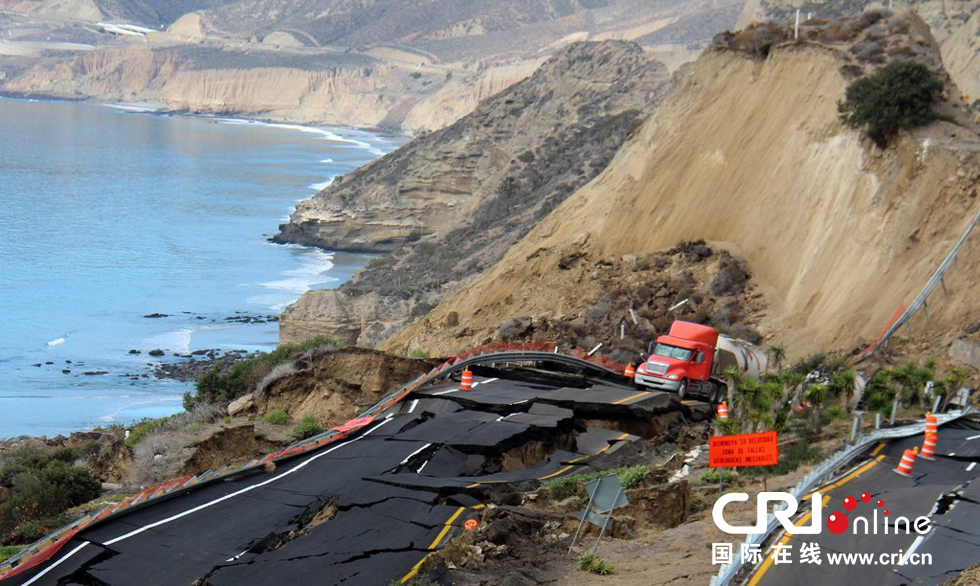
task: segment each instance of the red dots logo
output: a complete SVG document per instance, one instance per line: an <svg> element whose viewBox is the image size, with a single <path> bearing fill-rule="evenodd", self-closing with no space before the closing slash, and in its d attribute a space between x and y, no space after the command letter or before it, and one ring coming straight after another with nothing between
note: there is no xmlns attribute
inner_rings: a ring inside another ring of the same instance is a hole
<svg viewBox="0 0 980 586"><path fill-rule="evenodd" d="M855 509L857 505L856 501L853 497L849 496L843 499L843 506L846 510L851 511Z"/></svg>
<svg viewBox="0 0 980 586"><path fill-rule="evenodd" d="M866 503L870 502L871 498L871 495L867 492L863 492L860 496L862 502Z"/></svg>
<svg viewBox="0 0 980 586"><path fill-rule="evenodd" d="M835 534L840 534L847 530L849 523L847 516L842 513L833 513L828 517L826 526L829 531Z"/></svg>

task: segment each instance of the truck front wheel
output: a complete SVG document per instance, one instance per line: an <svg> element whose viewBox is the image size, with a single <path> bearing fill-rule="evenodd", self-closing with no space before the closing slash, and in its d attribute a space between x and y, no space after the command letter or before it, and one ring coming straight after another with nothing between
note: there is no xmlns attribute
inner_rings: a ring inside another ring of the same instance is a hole
<svg viewBox="0 0 980 586"><path fill-rule="evenodd" d="M679 399L683 399L686 397L688 390L688 383L687 379L683 379L680 383L677 390L677 394Z"/></svg>

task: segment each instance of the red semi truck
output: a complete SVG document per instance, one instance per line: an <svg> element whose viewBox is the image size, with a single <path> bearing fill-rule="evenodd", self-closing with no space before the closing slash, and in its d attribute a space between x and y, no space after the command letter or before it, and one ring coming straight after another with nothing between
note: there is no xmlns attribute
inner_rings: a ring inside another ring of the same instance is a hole
<svg viewBox="0 0 980 586"><path fill-rule="evenodd" d="M758 379L768 368L768 356L765 351L747 342L721 335L712 327L684 321L674 321L668 335L658 337L652 355L636 369L635 380L637 384L661 390L676 391L681 399L693 393L717 401L721 400L725 389L724 372L728 367L735 367L742 375Z"/></svg>

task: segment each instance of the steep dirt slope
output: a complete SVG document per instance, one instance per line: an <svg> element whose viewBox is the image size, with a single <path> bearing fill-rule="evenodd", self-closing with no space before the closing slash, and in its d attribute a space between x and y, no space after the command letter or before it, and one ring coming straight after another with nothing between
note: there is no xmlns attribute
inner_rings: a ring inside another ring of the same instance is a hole
<svg viewBox="0 0 980 586"><path fill-rule="evenodd" d="M939 45L945 67L961 91L972 99L980 99L980 4L975 0L896 0L890 3L895 10L909 9L915 11L929 26L933 36ZM773 19L789 23L795 16L795 9L800 8L803 14L810 13L816 18L827 19L856 14L868 9L879 9L888 4L873 0L812 0L805 2L792 2L788 0L747 0L738 20L738 27L743 28L751 22Z"/></svg>
<svg viewBox="0 0 980 586"><path fill-rule="evenodd" d="M542 66L532 77L482 102L473 113L440 131L417 138L399 150L341 179L311 199L301 203L276 240L316 245L331 249L352 249L395 252L372 263L338 291L309 291L283 314L280 324L283 342L325 333L351 343L377 343L439 301L446 292L494 263L515 242L566 197L601 171L628 135L665 94L667 70L635 44L618 41L572 44Z"/></svg>
<svg viewBox="0 0 980 586"><path fill-rule="evenodd" d="M912 299L979 209L976 198L980 176L980 144L975 133L949 123L934 123L881 153L856 131L843 128L835 108L849 80L842 71L850 46L835 48L813 43L779 45L763 60L730 50L710 50L677 82L669 97L601 175L567 200L506 254L501 262L383 345L390 349L420 348L444 353L493 336L503 320L524 315L553 316L562 306L556 301L577 295L577 289L559 282L559 262L570 255L585 254L598 260L645 254L696 238L730 243L745 256L756 279L776 297L760 327L763 334L776 333L796 351L846 347L876 335L901 303ZM932 307L930 327L938 331L962 321L973 308L971 292L980 262L976 237L961 255L955 272L946 280L952 297ZM925 50L932 46L926 29L912 16L907 16L907 43Z"/></svg>

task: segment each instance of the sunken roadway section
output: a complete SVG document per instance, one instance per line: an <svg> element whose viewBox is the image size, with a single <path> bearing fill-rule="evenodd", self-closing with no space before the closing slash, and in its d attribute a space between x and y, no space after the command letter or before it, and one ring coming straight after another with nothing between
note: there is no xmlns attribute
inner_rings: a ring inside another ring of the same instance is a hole
<svg viewBox="0 0 980 586"><path fill-rule="evenodd" d="M465 521L478 518L496 490L516 490L567 474L590 471L589 462L642 440L663 441L676 436L686 424L712 418L712 406L656 391L635 389L626 378L570 356L492 354L461 362L374 413L372 422L337 442L279 461L271 473L260 468L172 493L168 497L91 524L72 536L52 558L9 577L3 584L56 584L143 585L168 584L223 585L305 583L384 584L413 577L426 557L462 531ZM457 377L464 366L473 371L473 390L462 391Z"/></svg>

